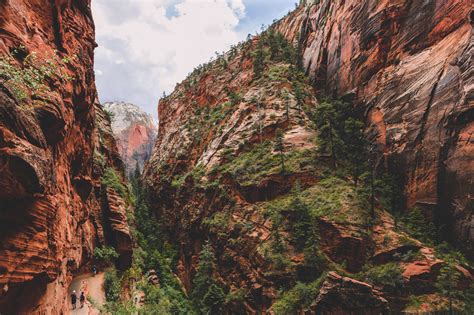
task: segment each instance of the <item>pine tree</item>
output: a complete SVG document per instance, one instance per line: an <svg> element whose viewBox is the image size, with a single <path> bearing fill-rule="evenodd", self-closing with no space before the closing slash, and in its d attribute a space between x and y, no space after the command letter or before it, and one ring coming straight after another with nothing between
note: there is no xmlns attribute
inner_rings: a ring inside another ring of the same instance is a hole
<svg viewBox="0 0 474 315"><path fill-rule="evenodd" d="M276 135L274 149L278 154L280 159L281 169L281 173L285 173L285 164L284 145L284 140L283 142L284 136L283 132L279 129L278 131L277 129Z"/></svg>
<svg viewBox="0 0 474 315"><path fill-rule="evenodd" d="M264 69L264 60L265 58L263 48L263 42L260 40L257 45L257 47L254 54L254 63L253 61L254 78L256 78L257 79L261 77Z"/></svg>
<svg viewBox="0 0 474 315"><path fill-rule="evenodd" d="M441 268L438 276L436 286L440 293L444 296L448 298L449 306L449 313L453 315L453 301L457 299L463 300L463 292L458 290L457 286L460 279L460 272L456 269L454 261L447 260L445 266Z"/></svg>
<svg viewBox="0 0 474 315"><path fill-rule="evenodd" d="M288 91L285 89L283 92L283 97L285 104L285 113L287 120L288 122L290 118L289 117L290 103L290 99Z"/></svg>
<svg viewBox="0 0 474 315"><path fill-rule="evenodd" d="M215 269L215 255L211 244L209 241L204 244L199 256L199 261L196 273L193 280L192 298L203 314L214 314L218 313L225 299L225 294L212 277Z"/></svg>
<svg viewBox="0 0 474 315"><path fill-rule="evenodd" d="M309 210L308 206L302 201L298 193L292 200L288 208L289 212L288 216L289 228L292 236L292 240L297 250L303 250L312 236L312 219Z"/></svg>
<svg viewBox="0 0 474 315"><path fill-rule="evenodd" d="M318 131L319 146L319 150L323 153L329 153L331 157L332 161L333 167L336 168L338 164L339 153L342 151L343 143L339 133L337 132L336 125L339 118L336 109L332 103L325 101L318 105L315 112L313 117L313 121Z"/></svg>

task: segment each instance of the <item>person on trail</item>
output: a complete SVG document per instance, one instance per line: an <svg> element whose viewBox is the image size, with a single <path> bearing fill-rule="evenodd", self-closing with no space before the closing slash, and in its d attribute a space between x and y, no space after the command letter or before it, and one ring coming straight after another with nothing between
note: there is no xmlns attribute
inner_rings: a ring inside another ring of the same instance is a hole
<svg viewBox="0 0 474 315"><path fill-rule="evenodd" d="M76 292L74 289L71 295L71 297L72 309L76 309L77 297Z"/></svg>
<svg viewBox="0 0 474 315"><path fill-rule="evenodd" d="M84 292L81 292L80 298L80 302L81 308L83 308L85 300L85 297Z"/></svg>
<svg viewBox="0 0 474 315"><path fill-rule="evenodd" d="M96 265L93 265L92 268L93 275L94 277L97 273L97 269Z"/></svg>

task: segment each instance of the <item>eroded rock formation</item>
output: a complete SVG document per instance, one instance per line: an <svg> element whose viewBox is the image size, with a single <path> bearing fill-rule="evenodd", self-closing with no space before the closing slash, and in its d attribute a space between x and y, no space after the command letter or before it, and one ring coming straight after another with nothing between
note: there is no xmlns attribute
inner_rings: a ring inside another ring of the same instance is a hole
<svg viewBox="0 0 474 315"><path fill-rule="evenodd" d="M383 297L382 293L378 291L366 283L338 275L337 273L331 272L324 283L315 302L311 307L314 314L329 314L333 315L354 314L389 314L388 301Z"/></svg>
<svg viewBox="0 0 474 315"><path fill-rule="evenodd" d="M376 132L381 151L390 167L396 172L401 172L407 198L406 205L408 209L420 207L440 225L444 227L446 235L472 257L474 253L473 180L474 161L473 122L474 99L473 86L473 64L472 57L474 49L472 4L471 0L389 1L338 1L322 0L314 4L300 7L278 23L277 28L289 39L299 44L302 50L304 67L316 88L338 96L351 95L360 105L365 107L370 127Z"/></svg>
<svg viewBox="0 0 474 315"><path fill-rule="evenodd" d="M21 314L25 313L56 314L64 313L67 308L67 288L73 274L90 261L95 247L105 243L103 212L101 205L102 188L100 177L106 167L116 168L119 172L122 166L115 147L109 145L111 135L100 134L96 126L107 123L94 107L94 101L97 97L93 71L94 29L89 1L1 1L0 6L0 230L0 285L3 289L0 298L0 314ZM97 155L103 156L102 165L97 164Z"/></svg>
<svg viewBox="0 0 474 315"><path fill-rule="evenodd" d="M144 112L137 106L132 104L120 102L107 102L103 104L105 111L111 114L112 128L118 142L119 151L125 164L128 173L133 172L137 166L142 170L146 161L150 158L152 149L156 138L157 130L156 124L152 116Z"/></svg>
<svg viewBox="0 0 474 315"><path fill-rule="evenodd" d="M436 294L436 280L445 261L434 249L402 232L386 209L378 209L376 223L367 223L368 209L357 202L354 181L328 178L323 168L330 164L327 156L314 156L317 145L314 141L317 131L311 121L311 110L324 98L324 94L349 100L365 113L367 134L376 146L384 168L399 175L406 199L400 211L421 207L428 219L445 224L442 235L472 255L472 135L472 26L470 20L471 5L466 1L434 1L316 1L317 4L303 5L274 25L273 30L280 32L302 50L302 64L308 80L271 47L276 40L258 36L233 48L214 62L197 69L158 105L160 127L152 157L146 167L144 175L150 194L150 203L158 219L179 251L177 273L188 292L192 290L201 248L206 241L211 241L216 257L216 269L213 276L227 294L241 290L246 293L242 301L225 305L227 311L243 310L250 314L274 310L275 302L282 298L276 288L291 288L299 281L312 282L325 270L341 269L355 277L365 271L367 280L381 273L393 273L396 284L385 283L374 286L333 274L328 279L315 305L329 314L343 313L355 308L374 314L388 310L402 311L409 302L409 295ZM309 253L299 248L292 231L296 208L301 199L317 218L317 249ZM455 266L460 274L459 285L473 280L470 268L459 264ZM255 71L258 58L266 60L259 75ZM279 150L284 152L286 165L280 165ZM283 48L283 56L292 54Z"/></svg>

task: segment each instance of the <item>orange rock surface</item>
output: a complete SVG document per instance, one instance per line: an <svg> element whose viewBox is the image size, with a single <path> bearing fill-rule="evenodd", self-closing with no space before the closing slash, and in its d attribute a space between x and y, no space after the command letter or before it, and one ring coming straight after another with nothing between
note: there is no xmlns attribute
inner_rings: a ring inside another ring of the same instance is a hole
<svg viewBox="0 0 474 315"><path fill-rule="evenodd" d="M472 55L474 51L472 0L394 1L379 1L359 0L337 1L323 0L314 5L302 6L278 23L278 28L289 39L299 44L303 51L303 63L306 71L317 88L339 96L350 96L368 111L369 127L374 133L389 166L401 174L407 197L407 208L418 206L431 212L437 223L445 225L445 235L459 243L468 255L474 257L474 222L472 197L474 193L474 150L473 131L474 92Z"/></svg>
<svg viewBox="0 0 474 315"><path fill-rule="evenodd" d="M99 144L99 132L96 126L102 123L94 105L97 94L94 81L93 58L95 43L92 17L89 0L65 1L20 0L16 1L1 1L0 6L0 56L3 68L7 63L19 71L22 80L30 80L25 74L29 66L39 68L48 61L53 69L41 80L42 90L35 90L35 84L16 86L11 80L16 74L6 70L0 80L0 284L3 289L0 299L0 313L5 314L60 314L65 312L67 305L67 288L73 274L91 260L94 247L105 244L104 225L102 217L100 177L104 167L114 167L120 170L120 162L114 158L116 147L109 148L107 153ZM94 155L100 152L104 157L105 165L99 167L94 161Z"/></svg>

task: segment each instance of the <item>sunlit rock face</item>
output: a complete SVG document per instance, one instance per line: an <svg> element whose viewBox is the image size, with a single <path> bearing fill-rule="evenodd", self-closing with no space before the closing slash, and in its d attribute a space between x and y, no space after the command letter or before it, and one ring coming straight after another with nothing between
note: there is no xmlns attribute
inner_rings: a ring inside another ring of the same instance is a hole
<svg viewBox="0 0 474 315"><path fill-rule="evenodd" d="M133 172L137 166L142 170L146 161L150 158L151 153L157 132L157 124L151 115L146 113L137 106L129 103L119 102L108 102L103 104L105 111L111 114L112 128L117 140L120 153L127 169L128 173Z"/></svg>
<svg viewBox="0 0 474 315"><path fill-rule="evenodd" d="M97 95L94 81L93 58L95 43L90 0L58 1L21 0L0 2L0 55L2 74L0 80L0 289L0 314L62 314L68 312L67 289L74 273L90 261L95 247L106 244L107 232L114 229L103 214L101 178L104 168L113 167L120 173L122 166L112 136L99 126L108 126L100 109L94 106ZM103 156L99 165L95 157ZM120 226L121 233L127 230Z"/></svg>
<svg viewBox="0 0 474 315"><path fill-rule="evenodd" d="M474 173L473 115L474 107L473 63L472 58L474 48L472 4L470 0L388 1L353 0L345 1L322 0L312 5L301 6L277 24L278 29L302 48L304 67L316 88L338 96L350 95L366 109L370 130L376 133L380 151L391 168L400 173L405 187L407 208L420 207L444 229L445 237L454 241L470 256L474 257L474 219L473 215Z"/></svg>
<svg viewBox="0 0 474 315"><path fill-rule="evenodd" d="M354 276L369 264L380 265L391 263L399 267L406 291L417 295L434 293L440 264L434 250L399 230L393 217L388 212L382 212L369 233L363 220L368 214L351 200L354 186L335 181L326 185L320 168L325 162L308 159L316 150L315 136L317 132L303 107L314 108L325 94L350 100L365 110L366 130L387 169L398 175L405 194L404 211L420 206L428 217L444 225L444 235L468 254L472 254L473 227L472 216L473 171L472 118L473 107L472 78L472 30L469 2L463 1L326 1L300 7L275 24L275 28L302 50L305 80L288 74L289 65L282 62L268 62L261 78L254 78L253 67L260 36L235 47L218 60L197 69L158 105L160 124L156 144L143 176L150 195L151 207L179 253L177 274L188 291L192 288L201 249L206 241L211 241L216 255L216 270L212 277L230 291L240 288L247 294L241 303L227 305L229 311L255 313L271 311L282 287L290 287L298 281L315 280L305 262L307 255L288 245L283 255L290 267L278 269L267 254L271 249L275 225L267 210L285 203L296 186L309 201L329 194L326 187L340 189L333 197L348 196L333 207L334 212L318 218L318 248L330 262L329 271L335 262ZM325 310L329 314L342 314L359 307L369 314L383 313L389 308L393 311L402 311L409 301L407 295L401 298L383 286L375 288L355 280L332 274L314 297L313 314ZM281 131L289 169L283 176L276 161L274 145L277 130ZM462 270L463 282L472 283L472 271ZM420 254L405 262L398 257L412 251ZM304 96L303 106L298 105L296 85ZM291 223L291 208L284 215L286 224ZM282 227L282 238L291 238L291 233ZM319 198L314 204L325 203Z"/></svg>

